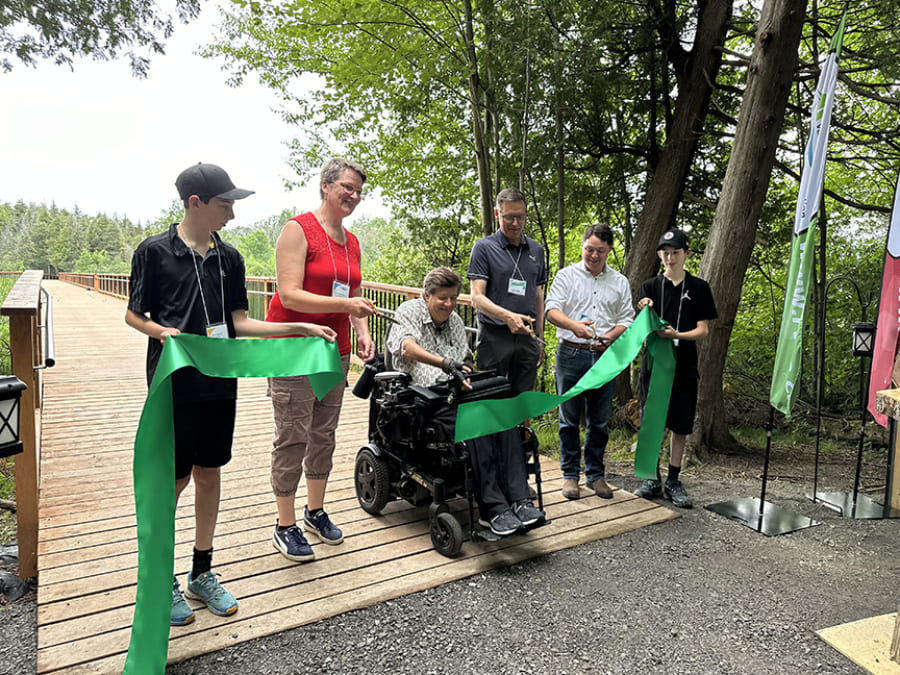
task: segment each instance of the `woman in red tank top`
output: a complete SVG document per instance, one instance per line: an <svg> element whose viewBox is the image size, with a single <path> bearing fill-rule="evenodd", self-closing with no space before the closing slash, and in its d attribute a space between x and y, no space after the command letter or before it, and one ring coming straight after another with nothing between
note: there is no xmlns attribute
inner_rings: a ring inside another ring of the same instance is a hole
<svg viewBox="0 0 900 675"><path fill-rule="evenodd" d="M360 248L357 238L342 226L343 218L351 214L361 199L366 174L359 164L335 157L323 167L320 185L321 204L316 210L298 215L286 223L276 245L277 292L270 305L267 321L307 321L329 326L335 330L344 372L348 370L351 347L350 326L356 331L358 354L364 361L373 357L375 348L368 332L367 317L374 313L374 305L361 296ZM295 499L301 475L306 473L307 501L303 518L303 529L314 534L322 543L336 545L343 541L342 531L333 524L324 510L324 498L335 445L335 431L339 418L345 385L338 385L320 401L316 400L307 377L269 378L269 391L274 407L276 428L271 467L271 482L276 499L278 517L272 543L287 559L302 562L314 559L314 553L297 522Z"/></svg>

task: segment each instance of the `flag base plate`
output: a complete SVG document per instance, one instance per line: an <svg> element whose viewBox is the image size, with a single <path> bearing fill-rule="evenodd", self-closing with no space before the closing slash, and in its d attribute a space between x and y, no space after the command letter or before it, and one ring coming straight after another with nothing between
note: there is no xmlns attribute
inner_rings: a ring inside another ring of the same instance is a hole
<svg viewBox="0 0 900 675"><path fill-rule="evenodd" d="M719 514L746 526L766 536L775 536L821 524L819 522L768 502L762 502L757 498L753 497L706 505L706 509Z"/></svg>
<svg viewBox="0 0 900 675"><path fill-rule="evenodd" d="M852 492L828 491L817 491L814 497L811 493L807 493L807 498L837 512L842 516L855 519L889 519L900 518L900 510L880 503L865 494L857 493L855 505Z"/></svg>

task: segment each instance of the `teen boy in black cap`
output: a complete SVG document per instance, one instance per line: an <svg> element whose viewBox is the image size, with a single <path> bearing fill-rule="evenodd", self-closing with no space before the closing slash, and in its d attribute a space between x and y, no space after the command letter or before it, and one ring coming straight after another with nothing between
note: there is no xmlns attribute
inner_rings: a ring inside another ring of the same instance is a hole
<svg viewBox="0 0 900 675"><path fill-rule="evenodd" d="M717 313L711 290L706 282L688 273L684 268L685 261L690 252L688 236L683 232L674 228L662 235L656 251L664 266L663 273L644 282L641 288L638 311L647 306L654 307L660 316L671 325L656 333L661 337L675 342L676 366L666 422L666 427L671 431L670 456L667 479L664 486L658 473L656 480L646 480L634 493L645 499L657 498L664 494L676 507L691 508L693 503L679 478L684 452L686 436L692 432L696 408L698 378L696 342L708 335L708 321L717 318ZM641 364L641 404L645 404L649 385L651 365L645 352Z"/></svg>
<svg viewBox="0 0 900 675"><path fill-rule="evenodd" d="M249 318L243 258L235 248L223 242L217 234L234 216L233 203L254 193L236 187L223 169L215 165L200 163L181 172L175 184L185 209L183 221L171 225L166 233L150 237L140 244L133 255L126 323L149 337L146 367L148 385L152 381L166 338L184 332L225 339L240 336L265 337L291 334L318 336L334 342L334 330L310 323L270 323ZM191 367L177 370L172 377L174 416L176 501L193 476L195 487L195 539L192 569L188 575L187 596L204 602L212 613L225 616L237 611L237 601L220 585L211 569L212 545L219 504L221 467L230 460L237 388L236 379L208 377ZM193 611L184 600L176 577L173 584L171 625L184 625L194 621Z"/></svg>

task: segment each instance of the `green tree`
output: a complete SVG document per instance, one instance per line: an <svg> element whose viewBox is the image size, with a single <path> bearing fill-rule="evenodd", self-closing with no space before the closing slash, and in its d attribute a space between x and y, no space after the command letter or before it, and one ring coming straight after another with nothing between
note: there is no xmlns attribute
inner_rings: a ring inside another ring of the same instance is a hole
<svg viewBox="0 0 900 675"><path fill-rule="evenodd" d="M151 53L164 54L164 46L160 39L168 39L174 30L171 17L160 12L157 3L152 0L40 0L33 1L14 0L0 4L0 70L11 71L14 59L34 67L39 60L50 59L56 63L72 65L74 57L89 56L95 59L113 59L124 52L130 61L133 74L144 77L150 64L147 57L132 50L132 47L145 48ZM197 17L200 10L199 0L175 0L178 17L185 23Z"/></svg>

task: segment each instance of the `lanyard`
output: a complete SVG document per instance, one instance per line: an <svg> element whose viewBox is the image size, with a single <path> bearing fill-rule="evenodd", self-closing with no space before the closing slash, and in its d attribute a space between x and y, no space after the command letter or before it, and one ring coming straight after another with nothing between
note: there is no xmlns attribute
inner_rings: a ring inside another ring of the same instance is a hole
<svg viewBox="0 0 900 675"><path fill-rule="evenodd" d="M511 254L509 251L509 246L505 246L504 249L509 257L514 266L512 278L516 278L515 274L519 275L518 279L524 280L524 276L519 269L518 264L522 254L523 247L527 247L527 239L523 233L522 237L523 239L518 249L518 255L514 261Z"/></svg>
<svg viewBox="0 0 900 675"><path fill-rule="evenodd" d="M339 279L337 274L335 261L331 244L331 237L322 227L326 237L326 241L331 259L333 270L334 281L339 282ZM350 287L350 274L351 276L348 245L349 241L345 241L344 248L347 265L347 280L346 285Z"/></svg>
<svg viewBox="0 0 900 675"><path fill-rule="evenodd" d="M200 293L202 304L207 326L212 325L209 315L198 267L195 255L199 255L189 245L188 247L194 267ZM222 300L222 323L226 324L224 290L224 277L220 252L216 247L215 238L211 237L217 258L220 275L220 289Z"/></svg>
<svg viewBox="0 0 900 675"><path fill-rule="evenodd" d="M682 288L681 288L677 314L674 328L677 333L679 330L679 326L683 300L685 296L686 282L687 277L686 275L682 281ZM665 312L664 293L665 276L661 274L660 295L661 312Z"/></svg>

